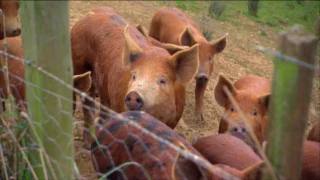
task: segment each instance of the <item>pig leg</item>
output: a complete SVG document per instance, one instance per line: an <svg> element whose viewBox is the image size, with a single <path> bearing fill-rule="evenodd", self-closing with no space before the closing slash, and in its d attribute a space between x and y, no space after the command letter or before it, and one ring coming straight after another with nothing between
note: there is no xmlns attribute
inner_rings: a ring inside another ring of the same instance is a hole
<svg viewBox="0 0 320 180"><path fill-rule="evenodd" d="M84 144L84 148L89 149L90 149L91 143L91 131L93 128L93 124L95 113L95 102L89 100L85 98L83 102L81 102L85 105L81 108L83 108L84 120L84 127L83 132ZM90 89L87 94L92 98L95 99L95 90L94 83L92 83L92 85Z"/></svg>
<svg viewBox="0 0 320 180"><path fill-rule="evenodd" d="M197 79L196 84L195 97L196 105L195 110L195 114L198 120L204 120L203 113L203 98L204 94L207 84L207 82L199 82Z"/></svg>
<svg viewBox="0 0 320 180"><path fill-rule="evenodd" d="M103 92L100 96L100 101L102 105L108 108L110 108L110 101L108 97L107 96L108 92L106 90L104 94ZM101 121L103 122L110 117L109 113L102 109L102 107L100 107L100 109L99 116Z"/></svg>

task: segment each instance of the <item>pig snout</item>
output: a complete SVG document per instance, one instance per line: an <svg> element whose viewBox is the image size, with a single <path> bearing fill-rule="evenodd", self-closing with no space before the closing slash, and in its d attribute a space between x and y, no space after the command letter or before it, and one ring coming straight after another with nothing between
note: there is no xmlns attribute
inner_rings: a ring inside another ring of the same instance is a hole
<svg viewBox="0 0 320 180"><path fill-rule="evenodd" d="M241 124L242 125L235 125L232 127L231 128L231 134L234 136L238 137L242 137L246 136L247 132L247 130L245 126Z"/></svg>
<svg viewBox="0 0 320 180"><path fill-rule="evenodd" d="M202 73L203 74L200 74L195 77L198 82L203 83L204 83L208 82L208 76L206 74Z"/></svg>
<svg viewBox="0 0 320 180"><path fill-rule="evenodd" d="M141 110L143 108L144 104L144 102L140 95L135 91L131 91L133 92L129 92L125 99L125 103L128 109L131 110Z"/></svg>
<svg viewBox="0 0 320 180"><path fill-rule="evenodd" d="M17 36L21 34L21 30L20 27L15 27L17 28L12 28L14 29L9 30L8 34L10 35L8 36Z"/></svg>

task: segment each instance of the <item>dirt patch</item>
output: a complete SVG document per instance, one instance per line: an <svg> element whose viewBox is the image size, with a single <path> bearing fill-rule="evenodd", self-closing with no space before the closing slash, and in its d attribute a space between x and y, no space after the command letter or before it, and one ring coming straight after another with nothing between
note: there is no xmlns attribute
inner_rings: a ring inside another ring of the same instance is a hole
<svg viewBox="0 0 320 180"><path fill-rule="evenodd" d="M239 14L239 25L236 26L227 22L222 22L211 19L203 19L200 14L196 14L188 12L193 19L201 23L200 27L204 25L212 27L212 36L216 38L226 33L230 33L227 40L227 46L223 53L215 56L215 68L208 85L207 89L205 93L204 102L205 107L204 112L204 121L198 121L194 115L195 103L194 97L195 81L193 80L187 87L187 102L183 116L175 130L177 132L181 134L190 142L197 136L202 136L216 134L223 109L216 102L214 96L214 89L218 79L218 75L221 73L230 78L233 82L246 75L253 74L265 77L271 80L273 71L273 66L272 57L259 52L255 47L262 46L274 50L276 49L276 43L277 35L272 28L256 23L246 17ZM129 2L123 1L70 1L70 27L92 9L99 6L109 6L115 8L117 12L133 25L141 24L147 28L149 28L152 17L158 7L173 5L173 2L147 2L133 1ZM88 178L92 177L94 172L89 153L82 149L82 133L80 127L75 127L75 152L77 165L82 176ZM308 130L319 119L320 99L319 94L320 78L318 74L315 79L314 87L312 92L308 126ZM81 109L78 107L74 118L81 123L83 119ZM265 34L261 35L262 29Z"/></svg>

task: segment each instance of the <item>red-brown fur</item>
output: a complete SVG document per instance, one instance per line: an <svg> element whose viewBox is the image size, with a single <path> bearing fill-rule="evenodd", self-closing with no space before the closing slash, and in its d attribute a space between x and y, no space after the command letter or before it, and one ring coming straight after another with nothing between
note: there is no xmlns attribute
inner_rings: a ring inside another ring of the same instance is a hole
<svg viewBox="0 0 320 180"><path fill-rule="evenodd" d="M101 126L96 126L97 142L93 141L91 148L92 160L96 171L103 174L116 167L126 162L135 162L140 164L149 174L151 179L200 179L204 177L217 180L223 178L217 177L220 175L214 175L210 170L206 170L192 161L185 158L175 150L163 143L140 130L127 122L120 120L122 116L140 125L142 128L147 130L177 146L198 156L199 158L203 158L191 145L187 143L185 139L180 136L163 123L149 114L138 111L129 111L113 117L109 119ZM134 165L129 165L124 168L122 168L124 177L118 172L111 174L107 179L147 179L141 168ZM229 170L228 168L222 167L224 169Z"/></svg>
<svg viewBox="0 0 320 180"><path fill-rule="evenodd" d="M222 164L230 166L231 168L235 168L235 174L238 172L245 170L263 161L253 150L253 149L240 139L236 137L230 135L224 134L217 134L219 135L214 135L203 137L199 139L193 143L193 147L210 162L213 164ZM259 179L261 175L256 174L254 179Z"/></svg>
<svg viewBox="0 0 320 180"><path fill-rule="evenodd" d="M24 65L23 61L8 57L7 59L7 63L9 80L10 90L13 96L14 97L19 108L21 110L25 109L25 105L26 105L24 101L25 97L25 85L23 81L24 79ZM23 55L22 42L20 37L10 37L12 38L7 38L0 40L0 49L5 52L5 48L4 44L5 40L7 44L7 53L16 56L22 59ZM7 89L5 85L5 80L4 71L0 70L0 92L1 98L5 98L5 100L8 96L8 94ZM1 55L1 63L0 65L2 69L4 67L5 59L5 55Z"/></svg>
<svg viewBox="0 0 320 180"><path fill-rule="evenodd" d="M83 92L85 92L89 91L90 88L92 83L91 77L91 73L89 70L88 72L78 75L74 75L73 78L73 85L75 89L76 87L79 91ZM76 106L76 92L73 92L73 114L74 114Z"/></svg>
<svg viewBox="0 0 320 180"><path fill-rule="evenodd" d="M11 1L4 0L0 0L0 9L2 10L2 14L4 14L5 20L5 24L4 24L2 16L0 16L0 39L3 39L4 37L4 25L5 25L6 38L7 37L12 37L20 35L21 31L20 26L19 17L18 15L19 5L18 1L10 0Z"/></svg>
<svg viewBox="0 0 320 180"><path fill-rule="evenodd" d="M268 120L268 108L269 98L271 90L271 85L270 81L262 77L252 75L243 77L233 84L228 79L221 75L220 75L218 84L215 89L215 99L221 106L225 107L225 111L221 119L219 127L219 133L225 133L227 132L239 137L248 143L248 144L253 145L248 133L248 129L246 128L242 119L239 112L231 102L227 96L223 89L225 85L233 95L233 97L238 104L241 110L246 118L249 122L253 131L257 137L261 144L263 140L264 140L267 128ZM236 127L239 131L241 128L241 132L237 132L233 133ZM228 124L232 122L232 125Z"/></svg>
<svg viewBox="0 0 320 180"><path fill-rule="evenodd" d="M308 135L307 140L319 142L320 144L320 121L316 123L310 131Z"/></svg>
<svg viewBox="0 0 320 180"><path fill-rule="evenodd" d="M191 46L194 44L199 43L199 67L196 76L196 88L195 92L196 108L196 115L199 120L203 119L203 100L204 92L206 88L209 78L214 68L214 55L223 51L226 45L226 36L220 38L211 42L208 42L201 32L197 24L192 20L183 12L176 8L162 8L156 12L152 20L149 33L150 36L163 43L170 43L178 45Z"/></svg>
<svg viewBox="0 0 320 180"><path fill-rule="evenodd" d="M183 112L185 99L185 84L192 79L197 69L198 63L197 57L198 51L198 46L196 45L189 49L180 51L171 56L165 49L153 46L136 28L130 25L125 33L124 30L128 22L112 10L111 12L105 11L102 13L90 13L74 25L71 32L72 56L73 60L74 74L79 74L89 70L92 71L92 79L93 83L89 93L90 96L94 97L95 88L99 94L101 103L117 112L122 112L128 110L124 100L129 93L135 91L141 96L144 102L143 110L158 118L172 128L175 127ZM93 116L87 108L84 108L85 127L93 124ZM89 146L90 134L85 134L87 148ZM94 102L84 101L87 106L94 107ZM104 118L107 116L99 114Z"/></svg>
<svg viewBox="0 0 320 180"><path fill-rule="evenodd" d="M319 180L320 178L320 143L312 141L304 141L303 146L302 166L302 180Z"/></svg>
<svg viewBox="0 0 320 180"><path fill-rule="evenodd" d="M18 106L19 110L26 110L25 95L24 71L24 61L8 57L8 70L10 90ZM6 40L7 46L7 53L17 57L23 59L23 53L22 42L21 37L11 37L0 40L0 50L4 51L5 49L4 43ZM89 89L91 82L90 75L88 72L83 74L73 77L75 82L75 87L84 92L85 92ZM8 94L7 90L5 86L5 77L3 72L1 69L0 74L0 94L1 98L7 98ZM5 55L1 55L1 61L0 68L4 68ZM73 105L73 112L75 108L75 104ZM75 94L73 94L74 100L75 102ZM2 104L3 108L5 108L3 102Z"/></svg>
<svg viewBox="0 0 320 180"><path fill-rule="evenodd" d="M236 137L230 135L224 134L218 134L216 135L207 136L201 138L193 144L193 147L204 156L207 160L213 164L225 164L240 170L243 170L263 160L252 150L253 149L240 139Z"/></svg>

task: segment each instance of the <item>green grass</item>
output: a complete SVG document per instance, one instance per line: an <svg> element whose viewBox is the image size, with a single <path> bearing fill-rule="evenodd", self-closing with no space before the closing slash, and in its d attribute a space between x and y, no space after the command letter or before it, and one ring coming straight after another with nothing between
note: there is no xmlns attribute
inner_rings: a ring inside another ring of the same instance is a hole
<svg viewBox="0 0 320 180"><path fill-rule="evenodd" d="M319 13L320 1L306 1L299 5L296 1L259 1L258 17L254 17L250 16L248 12L247 1L228 1L226 6L226 11L221 15L220 20L223 20L232 22L236 20L239 14L244 15L256 22L270 26L274 28L279 31L284 29L290 26L297 24L303 25L307 31L311 32L315 32L315 24L317 17Z"/></svg>
<svg viewBox="0 0 320 180"><path fill-rule="evenodd" d="M294 0L288 0L286 1L259 1L258 17L253 17L248 14L248 1L226 1L226 6L225 10L219 18L218 20L222 21L226 21L230 22L235 25L239 25L241 23L238 19L239 15L243 15L249 18L258 23L264 24L275 28L275 30L280 31L285 29L296 24L303 25L307 31L315 33L315 24L317 17L319 14L320 1L305 1L299 4ZM197 1L176 1L176 6L181 9L196 12L208 13L209 12L202 12L208 10L204 6L202 2L202 4ZM209 0L206 5L209 6Z"/></svg>
<svg viewBox="0 0 320 180"><path fill-rule="evenodd" d="M176 7L181 8L179 9L195 12L201 12L202 8L201 10L201 6L198 1L176 1Z"/></svg>

